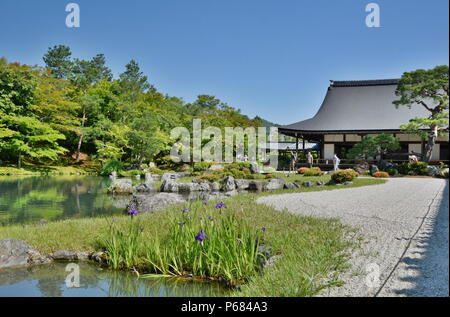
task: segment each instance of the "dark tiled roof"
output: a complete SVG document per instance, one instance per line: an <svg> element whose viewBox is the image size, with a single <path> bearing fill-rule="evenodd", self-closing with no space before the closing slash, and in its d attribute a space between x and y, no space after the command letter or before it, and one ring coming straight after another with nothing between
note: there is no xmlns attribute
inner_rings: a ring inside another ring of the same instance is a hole
<svg viewBox="0 0 450 317"><path fill-rule="evenodd" d="M331 81L331 87L349 87L368 86L391 85L397 85L399 80L400 79L381 79L379 80L362 80L342 81Z"/></svg>
<svg viewBox="0 0 450 317"><path fill-rule="evenodd" d="M409 120L415 117L428 117L429 114L422 105L413 104L411 108L404 106L396 107L392 102L400 97L395 96L397 79L388 79L386 80L344 81L336 81L331 83L321 107L313 118L289 125L279 127L280 131L290 135L296 132L303 133L315 133L355 131L399 131L401 125L409 122Z"/></svg>

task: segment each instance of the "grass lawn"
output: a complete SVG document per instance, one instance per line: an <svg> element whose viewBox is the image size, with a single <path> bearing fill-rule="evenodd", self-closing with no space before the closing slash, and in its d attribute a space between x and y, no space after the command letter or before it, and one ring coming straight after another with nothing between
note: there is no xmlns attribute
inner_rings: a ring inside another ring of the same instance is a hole
<svg viewBox="0 0 450 317"><path fill-rule="evenodd" d="M274 265L263 271L245 277L241 291L231 292L230 296L313 296L324 288L341 283L339 279L339 273L347 269L349 255L353 248L357 248L360 240L356 231L343 225L336 219L319 219L280 212L268 206L255 203L255 199L263 195L298 192L330 190L337 190L344 186L328 186L266 192L258 194L243 194L223 200L228 208L220 210L214 208L215 201L205 206L200 202L194 202L181 206L173 206L161 212L140 215L133 218L122 216L112 218L76 219L50 223L43 226L14 226L0 228L0 239L13 238L22 239L45 254L59 249L83 251L94 251L104 247L104 242L109 233L111 222L118 228L128 228L133 221L143 229L135 254L138 260L145 263L146 255L145 250L146 246L145 241L155 242L168 240L182 215L180 208L189 208L192 212L192 220L197 222L197 214L212 216L220 223L220 218L229 215L235 216L237 227L244 223L252 230L259 230L264 227L268 229L260 234L263 243L270 246L274 254L279 256ZM345 186L345 188L381 184L385 180L371 179L355 179L354 184ZM204 244L211 243L221 238L210 234ZM198 243L192 237L192 244ZM219 273L220 268L214 268Z"/></svg>
<svg viewBox="0 0 450 317"><path fill-rule="evenodd" d="M57 175L61 175L84 174L95 173L95 171L91 169L82 168L77 166L33 166L25 166L19 169L19 168L12 166L8 166L4 167L0 166L0 175Z"/></svg>

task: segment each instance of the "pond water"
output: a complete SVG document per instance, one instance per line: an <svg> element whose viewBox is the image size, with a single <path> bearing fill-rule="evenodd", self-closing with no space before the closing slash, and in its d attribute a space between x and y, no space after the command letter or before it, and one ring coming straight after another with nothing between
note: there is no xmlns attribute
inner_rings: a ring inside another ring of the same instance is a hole
<svg viewBox="0 0 450 317"><path fill-rule="evenodd" d="M226 291L219 283L171 278L139 278L134 274L109 270L93 264L79 262L80 287L67 287L66 280L72 271L66 271L67 263L58 263L11 270L0 270L0 297L120 297L192 297L223 296Z"/></svg>
<svg viewBox="0 0 450 317"><path fill-rule="evenodd" d="M106 190L111 182L108 178L93 176L34 176L30 177L10 176L0 176L0 226L13 224L36 223L42 219L53 221L71 218L78 218L108 216L122 213L130 198L129 196L113 197L107 194Z"/></svg>

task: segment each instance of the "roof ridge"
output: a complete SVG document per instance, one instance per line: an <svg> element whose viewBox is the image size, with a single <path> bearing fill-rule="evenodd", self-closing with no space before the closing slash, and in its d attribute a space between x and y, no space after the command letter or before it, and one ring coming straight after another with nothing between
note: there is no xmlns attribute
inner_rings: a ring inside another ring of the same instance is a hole
<svg viewBox="0 0 450 317"><path fill-rule="evenodd" d="M346 87L367 86L388 85L397 85L399 81L398 77L397 79L385 79L363 80L350 80L340 81L330 80L330 86L333 87Z"/></svg>

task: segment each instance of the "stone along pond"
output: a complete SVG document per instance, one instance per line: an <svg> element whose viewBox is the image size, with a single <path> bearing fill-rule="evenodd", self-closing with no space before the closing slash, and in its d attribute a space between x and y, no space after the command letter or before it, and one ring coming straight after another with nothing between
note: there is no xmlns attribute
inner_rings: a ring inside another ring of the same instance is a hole
<svg viewBox="0 0 450 317"><path fill-rule="evenodd" d="M0 176L0 226L36 224L74 218L104 217L123 214L132 197L131 195L121 196L107 195L107 189L112 182L109 178L90 176L32 176L28 177ZM214 296L224 294L225 291L220 284L193 280L183 280L172 278L152 278L148 279L140 278L133 274L108 270L97 265L80 262L80 288L67 288L65 282L66 277L70 272L65 271L66 263L56 263L17 269L0 270L0 296L178 296Z"/></svg>

